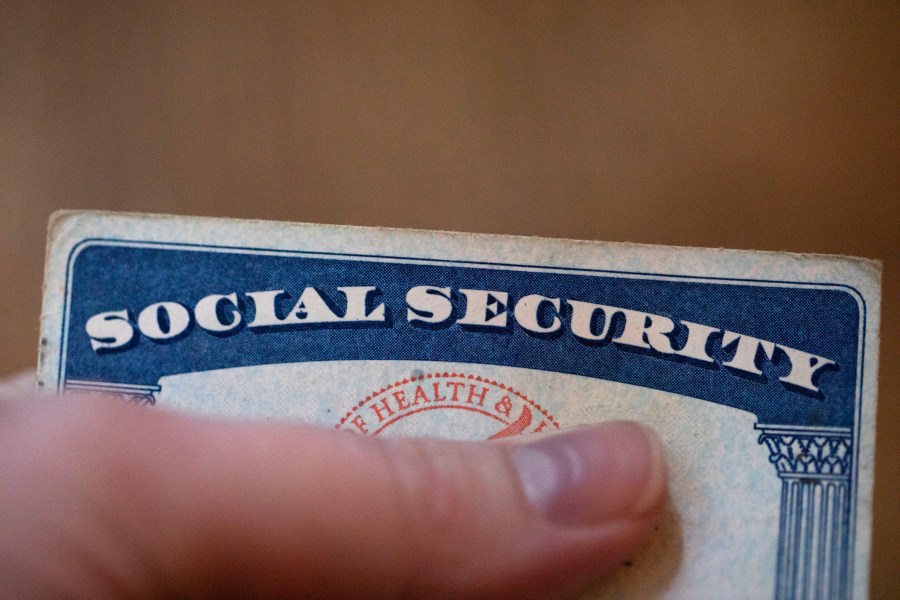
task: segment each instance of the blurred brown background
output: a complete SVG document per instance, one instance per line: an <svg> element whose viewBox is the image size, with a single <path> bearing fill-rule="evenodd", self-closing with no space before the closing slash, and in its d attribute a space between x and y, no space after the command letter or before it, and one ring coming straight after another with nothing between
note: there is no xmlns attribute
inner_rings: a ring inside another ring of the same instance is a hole
<svg viewBox="0 0 900 600"><path fill-rule="evenodd" d="M896 2L858 6L829 3L614 3L440 3L206 4L58 3L33 0L0 5L0 375L33 366L37 341L44 231L49 213L60 208L93 208L458 230L685 245L853 254L885 260L872 598L899 598L897 578L900 429L898 368L900 229L898 160L900 80L900 11Z"/></svg>

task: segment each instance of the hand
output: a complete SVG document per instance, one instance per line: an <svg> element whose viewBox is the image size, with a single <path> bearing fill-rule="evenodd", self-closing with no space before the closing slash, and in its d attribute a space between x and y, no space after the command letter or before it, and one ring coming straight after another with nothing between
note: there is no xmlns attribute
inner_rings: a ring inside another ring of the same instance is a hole
<svg viewBox="0 0 900 600"><path fill-rule="evenodd" d="M370 438L303 425L200 419L98 397L35 397L20 386L0 385L0 597L156 598L160 597L351 598L564 598L616 567L649 536L666 498L666 476L662 449L654 434L634 423L616 422L500 442L461 442Z"/></svg>

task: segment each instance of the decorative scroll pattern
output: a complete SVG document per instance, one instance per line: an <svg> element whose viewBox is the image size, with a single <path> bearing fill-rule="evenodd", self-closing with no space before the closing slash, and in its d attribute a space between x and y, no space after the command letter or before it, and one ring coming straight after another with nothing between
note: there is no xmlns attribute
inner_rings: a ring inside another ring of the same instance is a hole
<svg viewBox="0 0 900 600"><path fill-rule="evenodd" d="M850 555L849 549L850 483L852 464L852 434L849 429L775 426L757 426L762 432L758 441L767 447L782 483L781 507L775 591L775 600L840 600L848 598L851 590Z"/></svg>
<svg viewBox="0 0 900 600"><path fill-rule="evenodd" d="M122 393L118 393L122 400L141 406L155 406L156 400L153 394L140 394Z"/></svg>
<svg viewBox="0 0 900 600"><path fill-rule="evenodd" d="M65 384L65 391L70 392L97 393L116 396L124 401L142 406L153 406L156 402L155 394L161 390L160 386L121 384L103 382L68 380Z"/></svg>

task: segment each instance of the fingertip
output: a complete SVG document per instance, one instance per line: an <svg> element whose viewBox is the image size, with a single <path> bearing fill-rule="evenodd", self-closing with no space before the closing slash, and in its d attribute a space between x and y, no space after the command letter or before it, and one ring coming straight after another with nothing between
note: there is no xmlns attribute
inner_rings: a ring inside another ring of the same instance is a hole
<svg viewBox="0 0 900 600"><path fill-rule="evenodd" d="M626 421L615 421L575 429L510 447L512 462L524 496L532 507L547 519L572 526L588 526L641 516L661 506L666 492L665 452L661 441L653 431L637 423Z"/></svg>

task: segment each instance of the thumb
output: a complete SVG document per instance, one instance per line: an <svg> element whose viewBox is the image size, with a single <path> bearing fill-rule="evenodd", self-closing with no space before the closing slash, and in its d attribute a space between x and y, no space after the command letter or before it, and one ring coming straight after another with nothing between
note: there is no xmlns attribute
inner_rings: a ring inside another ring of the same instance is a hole
<svg viewBox="0 0 900 600"><path fill-rule="evenodd" d="M64 563L65 580L95 585L90 594L130 595L351 598L544 598L574 592L615 567L650 534L665 498L665 467L660 443L648 429L630 422L614 422L509 442L455 442L426 439L379 439L297 425L204 420L93 399L65 399L49 402L19 418L19 425L4 432L43 429L44 435L30 438L46 457L48 438L57 446L42 475L54 480L40 491L65 499L65 506L45 510L64 512L68 542L52 547L72 550L73 522L86 521L77 551L49 559ZM19 451L30 442L13 439L11 445ZM36 537L20 522L20 535Z"/></svg>

